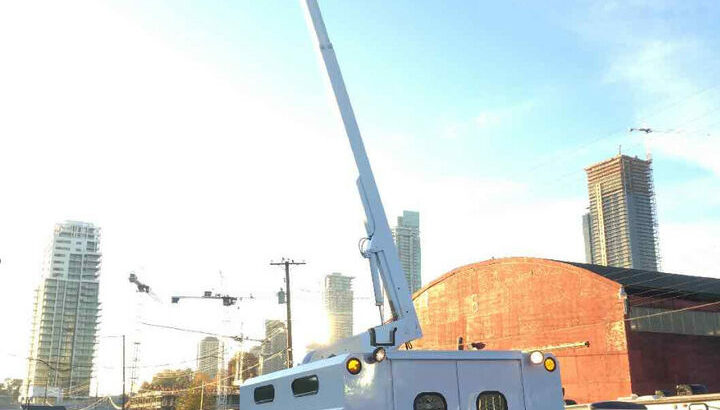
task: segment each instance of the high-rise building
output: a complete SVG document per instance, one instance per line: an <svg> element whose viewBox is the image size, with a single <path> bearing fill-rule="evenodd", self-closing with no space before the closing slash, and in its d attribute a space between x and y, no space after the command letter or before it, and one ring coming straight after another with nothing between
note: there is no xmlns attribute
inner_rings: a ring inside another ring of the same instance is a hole
<svg viewBox="0 0 720 410"><path fill-rule="evenodd" d="M224 346L216 337L209 336L204 338L198 343L197 352L197 371L206 375L211 379L215 378L218 374L218 370L223 368Z"/></svg>
<svg viewBox="0 0 720 410"><path fill-rule="evenodd" d="M659 260L656 207L652 176L651 160L644 160L620 154L586 168L589 197L589 214L583 217L584 227L588 227L585 233L586 251L590 256L590 262L594 264L654 271L659 271Z"/></svg>
<svg viewBox="0 0 720 410"><path fill-rule="evenodd" d="M333 273L324 277L324 303L329 324L329 342L332 343L338 340L349 337L353 335L353 296L352 283L353 277L344 276L340 273Z"/></svg>
<svg viewBox="0 0 720 410"><path fill-rule="evenodd" d="M396 226L393 233L398 251L399 258L408 283L409 289L413 293L421 288L421 252L419 222L419 212L411 211L404 210L402 216L398 217Z"/></svg>
<svg viewBox="0 0 720 410"><path fill-rule="evenodd" d="M43 264L41 281L35 292L35 297L28 369L28 377L22 393L27 394L32 402L44 401L46 396L50 402L58 402L64 398L85 397L89 395L95 349L97 327L99 319L99 281L101 254L99 249L100 229L91 223L68 221L55 225L53 236Z"/></svg>
<svg viewBox="0 0 720 410"><path fill-rule="evenodd" d="M265 339L262 344L260 362L261 374L263 375L287 368L288 363L287 348L287 332L285 322L280 320L265 320Z"/></svg>
<svg viewBox="0 0 720 410"><path fill-rule="evenodd" d="M583 214L582 218L583 232L583 236L585 244L585 255L586 263L593 264L592 247L592 231L590 212Z"/></svg>

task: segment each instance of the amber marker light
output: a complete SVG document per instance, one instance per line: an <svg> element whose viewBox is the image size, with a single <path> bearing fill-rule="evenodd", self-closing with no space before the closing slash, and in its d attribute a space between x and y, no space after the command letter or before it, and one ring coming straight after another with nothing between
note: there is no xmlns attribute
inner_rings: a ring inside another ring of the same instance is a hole
<svg viewBox="0 0 720 410"><path fill-rule="evenodd" d="M551 372L555 370L557 365L556 366L556 361L551 357L547 357L544 361L544 366L547 371Z"/></svg>
<svg viewBox="0 0 720 410"><path fill-rule="evenodd" d="M346 363L346 368L350 374L356 375L360 373L362 366L361 361L358 359L353 357L349 359Z"/></svg>

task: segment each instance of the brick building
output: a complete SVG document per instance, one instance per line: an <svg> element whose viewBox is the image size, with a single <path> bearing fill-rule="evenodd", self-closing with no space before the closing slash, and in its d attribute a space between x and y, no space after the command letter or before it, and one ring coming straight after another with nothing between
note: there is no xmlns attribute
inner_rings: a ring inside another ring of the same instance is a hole
<svg viewBox="0 0 720 410"><path fill-rule="evenodd" d="M456 349L459 336L467 343L483 342L486 349L521 349L545 348L558 356L566 398L584 402L612 399L633 394L650 394L659 389L670 389L681 383L702 383L716 393L720 389L720 280L640 270L519 257L490 260L457 268L424 287L413 296L424 336L412 344L419 349ZM575 347L547 348L562 345ZM581 345L587 340L589 347Z"/></svg>

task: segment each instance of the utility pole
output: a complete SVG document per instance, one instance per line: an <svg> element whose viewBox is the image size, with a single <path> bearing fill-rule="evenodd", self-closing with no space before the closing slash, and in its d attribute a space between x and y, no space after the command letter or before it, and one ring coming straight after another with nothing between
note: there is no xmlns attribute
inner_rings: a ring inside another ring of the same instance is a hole
<svg viewBox="0 0 720 410"><path fill-rule="evenodd" d="M125 400L126 402L125 395L125 362L125 336L123 333L122 338L122 379L123 377L122 386L122 410L125 410Z"/></svg>
<svg viewBox="0 0 720 410"><path fill-rule="evenodd" d="M200 410L203 410L204 394L204 381L201 381L201 391L200 406Z"/></svg>
<svg viewBox="0 0 720 410"><path fill-rule="evenodd" d="M284 258L282 258L280 262L270 262L270 265L277 266L284 265L285 269L286 299L286 312L287 334L287 367L292 369L293 365L292 331L291 308L290 274L290 265L305 265L305 262L298 262Z"/></svg>

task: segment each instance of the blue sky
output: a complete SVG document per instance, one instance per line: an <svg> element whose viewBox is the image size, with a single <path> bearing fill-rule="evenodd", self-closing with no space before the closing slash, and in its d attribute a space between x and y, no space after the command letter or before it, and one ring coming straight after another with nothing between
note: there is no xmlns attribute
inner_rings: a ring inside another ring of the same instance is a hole
<svg viewBox="0 0 720 410"><path fill-rule="evenodd" d="M299 347L317 340L316 323L322 308L318 294L323 275L334 271L353 275L358 296L371 295L366 264L355 251L364 219L354 186L355 168L300 7L297 1L80 1L36 5L20 2L0 3L0 163L5 199L0 217L0 274L14 280L0 289L0 311L14 311L7 323L20 337L0 340L0 377L24 375L34 285L53 224L66 219L93 221L103 228L102 334L131 333L137 325L127 305L135 298L126 276L133 269L166 300L172 294L190 294L218 286L217 271L222 269L232 293L268 296L237 318L250 337L262 334L262 318L282 318L282 310L271 302L282 276L266 262L284 256L307 260L297 284L308 289L298 308L298 334ZM583 168L617 153L619 144L628 155L653 154L664 271L716 276L720 229L720 52L720 5L713 1L581 1L577 2L361 1L323 0L321 4L390 219L410 208L421 212L424 283L456 267L492 257L531 256L580 261L584 260L580 216L588 203ZM210 309L151 305L144 320L226 333ZM173 335L174 348L167 349L167 334L146 329L143 345L146 363L168 363L193 357L195 336ZM114 344L101 342L98 356L101 378L114 377ZM373 306L356 302L356 330L376 323ZM659 130L647 136L626 132L640 125Z"/></svg>
<svg viewBox="0 0 720 410"><path fill-rule="evenodd" d="M402 134L411 137L401 145L404 161L429 170L456 175L489 176L515 176L531 184L540 180L550 195L575 195L582 190L582 167L616 153L621 143L629 154L645 155L640 136L625 132L647 117L647 125L661 130L678 128L696 117L676 113L673 105L691 102L720 75L720 60L717 54L718 6L710 2L693 2L691 6L668 2L590 2L538 4L523 2L483 3L462 1L434 2L393 1L343 2L335 1L321 4L359 117L367 139L380 138L387 134ZM137 4L132 9L119 2L116 7L169 43L198 59L213 64L234 81L252 81L295 104L303 104L319 96L318 66L308 58L312 51L304 21L297 19L297 5L283 1L231 3L224 2ZM712 176L712 172L688 161L666 158L661 151L655 153L657 184ZM642 82L623 74L623 64L650 72L658 65L670 67L663 81L683 83L670 91L644 89ZM678 48L669 55L660 53L640 63L641 54L654 45ZM571 185L551 183L559 176L576 171ZM697 112L702 117L692 124L708 124L719 113ZM703 94L710 103L720 104L717 88ZM573 155L561 156L568 149Z"/></svg>

